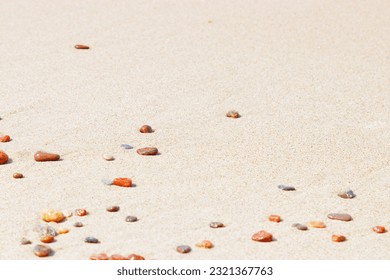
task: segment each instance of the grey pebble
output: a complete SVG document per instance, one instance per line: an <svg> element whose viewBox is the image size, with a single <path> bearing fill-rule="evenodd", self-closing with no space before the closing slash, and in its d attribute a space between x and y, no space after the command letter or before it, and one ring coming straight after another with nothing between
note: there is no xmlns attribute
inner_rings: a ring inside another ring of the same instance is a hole
<svg viewBox="0 0 390 280"><path fill-rule="evenodd" d="M55 237L57 234L56 230L52 227L47 225L37 225L34 229L34 231L38 233L41 236L47 236L47 235Z"/></svg>
<svg viewBox="0 0 390 280"><path fill-rule="evenodd" d="M352 217L348 214L335 213L331 213L326 216L330 219L338 220L343 221L351 221L352 219Z"/></svg>
<svg viewBox="0 0 390 280"><path fill-rule="evenodd" d="M355 197L356 196L353 192L352 190L349 190L342 192L338 194L338 196L344 199L351 199Z"/></svg>
<svg viewBox="0 0 390 280"><path fill-rule="evenodd" d="M294 191L296 190L295 187L284 185L278 185L278 188L284 191Z"/></svg>
<svg viewBox="0 0 390 280"><path fill-rule="evenodd" d="M27 245L33 243L31 241L25 238L22 238L20 242L22 246L23 245Z"/></svg>
<svg viewBox="0 0 390 280"><path fill-rule="evenodd" d="M125 220L127 222L134 222L138 221L138 218L134 216L127 216Z"/></svg>
<svg viewBox="0 0 390 280"><path fill-rule="evenodd" d="M99 240L97 238L93 237L86 237L84 241L87 243L99 243Z"/></svg>
<svg viewBox="0 0 390 280"><path fill-rule="evenodd" d="M132 149L132 146L131 146L127 144L121 144L120 148L121 147L124 149Z"/></svg>
<svg viewBox="0 0 390 280"><path fill-rule="evenodd" d="M308 229L308 227L304 225L297 223L295 223L291 226L297 228L299 230L300 230L304 231Z"/></svg>
<svg viewBox="0 0 390 280"><path fill-rule="evenodd" d="M83 227L84 226L82 222L76 222L72 225L75 227Z"/></svg>

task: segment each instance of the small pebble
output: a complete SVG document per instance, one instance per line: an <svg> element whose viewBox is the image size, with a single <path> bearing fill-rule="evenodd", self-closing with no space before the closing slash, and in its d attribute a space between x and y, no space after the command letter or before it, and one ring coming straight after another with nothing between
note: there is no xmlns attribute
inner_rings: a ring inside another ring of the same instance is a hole
<svg viewBox="0 0 390 280"><path fill-rule="evenodd" d="M113 161L114 159L115 158L111 155L105 154L102 155L104 156L102 156L104 160L109 161Z"/></svg>
<svg viewBox="0 0 390 280"><path fill-rule="evenodd" d="M153 156L158 154L158 149L154 147L147 147L143 148L137 149L137 153L140 155L149 156Z"/></svg>
<svg viewBox="0 0 390 280"><path fill-rule="evenodd" d="M13 178L18 179L20 179L24 177L22 173L14 173L13 176Z"/></svg>
<svg viewBox="0 0 390 280"><path fill-rule="evenodd" d="M85 45L82 45L78 44L74 46L76 49L89 49L89 46Z"/></svg>
<svg viewBox="0 0 390 280"><path fill-rule="evenodd" d="M69 232L69 229L65 228L59 228L58 230L57 228L57 233L60 234L65 234Z"/></svg>
<svg viewBox="0 0 390 280"><path fill-rule="evenodd" d="M84 241L87 243L99 243L99 240L97 238L93 237L86 237Z"/></svg>
<svg viewBox="0 0 390 280"><path fill-rule="evenodd" d="M52 243L54 241L54 237L50 235L45 235L47 236L42 236L40 239L41 242L46 243Z"/></svg>
<svg viewBox="0 0 390 280"><path fill-rule="evenodd" d="M87 210L83 209L76 209L74 212L75 215L79 216L83 216L87 215Z"/></svg>
<svg viewBox="0 0 390 280"><path fill-rule="evenodd" d="M212 228L220 228L224 227L224 224L220 222L212 222L208 225Z"/></svg>
<svg viewBox="0 0 390 280"><path fill-rule="evenodd" d="M240 116L238 112L233 110L231 110L226 113L226 117L233 118L239 118Z"/></svg>
<svg viewBox="0 0 390 280"><path fill-rule="evenodd" d="M203 241L198 243L195 245L196 247L209 249L213 248L213 245L211 241L207 240L203 240Z"/></svg>
<svg viewBox="0 0 390 280"><path fill-rule="evenodd" d="M83 227L84 226L82 222L76 222L72 225L75 227Z"/></svg>
<svg viewBox="0 0 390 280"><path fill-rule="evenodd" d="M375 226L374 228L373 226L373 231L377 233L385 233L386 231L385 227L381 226Z"/></svg>
<svg viewBox="0 0 390 280"><path fill-rule="evenodd" d="M124 187L131 187L132 185L132 180L129 178L116 178L112 181L112 185L114 185Z"/></svg>
<svg viewBox="0 0 390 280"><path fill-rule="evenodd" d="M134 222L138 221L138 218L134 216L127 216L125 219L126 222Z"/></svg>
<svg viewBox="0 0 390 280"><path fill-rule="evenodd" d="M0 150L0 165L7 163L9 159L8 155L3 151Z"/></svg>
<svg viewBox="0 0 390 280"><path fill-rule="evenodd" d="M102 179L101 182L106 185L112 185L113 184L113 180L107 179Z"/></svg>
<svg viewBox="0 0 390 280"><path fill-rule="evenodd" d="M182 254L185 254L190 252L191 251L191 247L187 245L179 245L181 246L177 246L176 251Z"/></svg>
<svg viewBox="0 0 390 280"><path fill-rule="evenodd" d="M142 256L135 254L130 254L128 257L129 260L144 260L146 259Z"/></svg>
<svg viewBox="0 0 390 280"><path fill-rule="evenodd" d="M9 135L5 135L1 137L0 138L0 142L9 142L11 139Z"/></svg>
<svg viewBox="0 0 390 280"><path fill-rule="evenodd" d="M34 230L36 232L40 235L38 236L45 236L49 235L55 237L57 234L56 230L52 227L47 225L39 225L35 227Z"/></svg>
<svg viewBox="0 0 390 280"><path fill-rule="evenodd" d="M352 190L349 190L342 192L338 194L338 196L344 199L351 199L355 197L356 196L353 192Z"/></svg>
<svg viewBox="0 0 390 280"><path fill-rule="evenodd" d="M343 221L351 221L352 219L352 217L348 214L335 213L331 213L326 216L330 219L338 220Z"/></svg>
<svg viewBox="0 0 390 280"><path fill-rule="evenodd" d="M97 255L92 255L88 258L91 260L108 260L109 258L106 253L101 253Z"/></svg>
<svg viewBox="0 0 390 280"><path fill-rule="evenodd" d="M263 230L260 231L252 235L252 240L258 242L271 242L273 239L273 235Z"/></svg>
<svg viewBox="0 0 390 280"><path fill-rule="evenodd" d="M49 256L51 252L51 248L45 245L39 245L41 244L34 246L33 251L34 254L39 257L45 257Z"/></svg>
<svg viewBox="0 0 390 280"><path fill-rule="evenodd" d="M118 254L114 254L110 256L109 259L110 260L128 260L128 258Z"/></svg>
<svg viewBox="0 0 390 280"><path fill-rule="evenodd" d="M40 162L53 161L57 161L61 158L60 157L58 154L43 152L43 151L39 151L35 153L34 156L35 161Z"/></svg>
<svg viewBox="0 0 390 280"><path fill-rule="evenodd" d="M279 223L281 220L280 216L276 215L270 215L269 217L269 221L274 222L275 222Z"/></svg>
<svg viewBox="0 0 390 280"><path fill-rule="evenodd" d="M121 209L120 208L119 206L110 206L105 209L109 212L117 212Z"/></svg>
<svg viewBox="0 0 390 280"><path fill-rule="evenodd" d="M121 144L120 146L124 149L132 149L132 146L131 146L127 144Z"/></svg>
<svg viewBox="0 0 390 280"><path fill-rule="evenodd" d="M299 230L300 230L304 231L308 229L308 227L304 225L297 223L295 223L291 226L297 228Z"/></svg>
<svg viewBox="0 0 390 280"><path fill-rule="evenodd" d="M144 125L138 130L142 133L151 133L153 132L152 128L148 125Z"/></svg>
<svg viewBox="0 0 390 280"><path fill-rule="evenodd" d="M346 239L346 237L342 235L337 235L333 234L332 237L332 241L335 242L344 242Z"/></svg>
<svg viewBox="0 0 390 280"><path fill-rule="evenodd" d="M278 188L284 191L294 191L296 190L295 187L283 185L278 185Z"/></svg>
<svg viewBox="0 0 390 280"><path fill-rule="evenodd" d="M22 238L20 242L22 246L23 245L27 245L33 243L31 241L25 238Z"/></svg>
<svg viewBox="0 0 390 280"><path fill-rule="evenodd" d="M308 224L309 227L314 228L325 228L325 224L323 222L319 221L310 221Z"/></svg>
<svg viewBox="0 0 390 280"><path fill-rule="evenodd" d="M48 210L44 212L41 215L42 220L46 221L47 222L56 222L56 223L60 222L65 219L65 217L62 212L57 211L53 210Z"/></svg>

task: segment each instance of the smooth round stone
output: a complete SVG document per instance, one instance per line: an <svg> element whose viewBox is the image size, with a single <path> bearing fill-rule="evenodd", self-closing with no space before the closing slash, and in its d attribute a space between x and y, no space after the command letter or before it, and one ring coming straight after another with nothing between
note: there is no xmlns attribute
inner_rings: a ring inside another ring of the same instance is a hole
<svg viewBox="0 0 390 280"><path fill-rule="evenodd" d="M263 230L260 231L252 235L252 240L258 242L271 242L273 238L272 234L269 233Z"/></svg>
<svg viewBox="0 0 390 280"><path fill-rule="evenodd" d="M97 238L93 237L86 237L84 241L87 243L99 243L99 240Z"/></svg>
<svg viewBox="0 0 390 280"><path fill-rule="evenodd" d="M343 221L351 221L352 219L352 217L348 214L335 213L331 213L326 216L330 219L338 220Z"/></svg>
<svg viewBox="0 0 390 280"><path fill-rule="evenodd" d="M374 228L373 226L373 231L380 234L383 233L387 232L386 231L385 227L381 226L375 226Z"/></svg>
<svg viewBox="0 0 390 280"><path fill-rule="evenodd" d="M115 205L116 206L110 206L105 209L109 212L118 212L120 209L120 207Z"/></svg>
<svg viewBox="0 0 390 280"><path fill-rule="evenodd" d="M25 238L22 238L20 242L22 246L23 245L27 245L33 243L31 241Z"/></svg>
<svg viewBox="0 0 390 280"><path fill-rule="evenodd" d="M24 177L22 173L14 173L13 176L13 178L18 179L20 179Z"/></svg>
<svg viewBox="0 0 390 280"><path fill-rule="evenodd" d="M48 210L44 212L41 215L42 220L46 221L47 222L54 222L58 223L65 219L65 217L62 212L53 210Z"/></svg>
<svg viewBox="0 0 390 280"><path fill-rule="evenodd" d="M121 144L120 147L122 147L124 149L132 149L132 146L131 146L127 144Z"/></svg>
<svg viewBox="0 0 390 280"><path fill-rule="evenodd" d="M35 247L34 245L33 252L34 254L39 257L45 257L49 256L51 252L51 248L45 245L36 245Z"/></svg>
<svg viewBox="0 0 390 280"><path fill-rule="evenodd" d="M214 247L212 246L214 246L212 242L208 240L203 240L203 241L196 244L195 246L201 248L210 249Z"/></svg>
<svg viewBox="0 0 390 280"><path fill-rule="evenodd" d="M0 165L7 163L9 159L8 155L3 151L0 150Z"/></svg>
<svg viewBox="0 0 390 280"><path fill-rule="evenodd" d="M269 219L269 221L278 223L282 220L281 219L279 215L270 215L268 219Z"/></svg>
<svg viewBox="0 0 390 280"><path fill-rule="evenodd" d="M355 197L355 195L352 190L348 190L343 192L342 192L338 194L338 196L344 199L351 199Z"/></svg>
<svg viewBox="0 0 390 280"><path fill-rule="evenodd" d="M299 230L300 230L304 231L308 229L308 227L304 225L297 223L295 223L291 226L297 228Z"/></svg>
<svg viewBox="0 0 390 280"><path fill-rule="evenodd" d="M69 232L69 229L65 228L59 228L58 230L57 228L57 233L60 234L65 234Z"/></svg>
<svg viewBox="0 0 390 280"><path fill-rule="evenodd" d="M84 226L82 222L76 222L72 225L75 227L83 227Z"/></svg>
<svg viewBox="0 0 390 280"><path fill-rule="evenodd" d="M0 137L0 142L9 142L11 139L12 138L8 135L3 135L5 136Z"/></svg>
<svg viewBox="0 0 390 280"><path fill-rule="evenodd" d="M138 130L142 133L152 133L153 131L151 127L152 126L146 125L144 125Z"/></svg>
<svg viewBox="0 0 390 280"><path fill-rule="evenodd" d="M326 227L324 223L320 221L310 221L309 223L308 221L308 226L312 228L324 228Z"/></svg>
<svg viewBox="0 0 390 280"><path fill-rule="evenodd" d="M112 185L113 181L114 180L104 178L104 179L101 180L102 183L106 185Z"/></svg>
<svg viewBox="0 0 390 280"><path fill-rule="evenodd" d="M284 185L278 185L278 188L284 191L294 191L296 190L295 187Z"/></svg>
<svg viewBox="0 0 390 280"><path fill-rule="evenodd" d="M135 254L130 254L128 257L129 260L145 260L145 258L143 256Z"/></svg>
<svg viewBox="0 0 390 280"><path fill-rule="evenodd" d="M42 236L40 239L41 242L46 243L52 243L54 241L54 237L50 235L46 235L48 236Z"/></svg>
<svg viewBox="0 0 390 280"><path fill-rule="evenodd" d="M83 209L79 208L81 209L76 209L74 212L75 215L78 216L83 216L87 215L88 211L87 213L87 210Z"/></svg>
<svg viewBox="0 0 390 280"><path fill-rule="evenodd" d="M177 246L176 251L182 254L185 254L190 252L191 251L191 247L187 245L179 245L181 246Z"/></svg>
<svg viewBox="0 0 390 280"><path fill-rule="evenodd" d="M60 155L52 153L42 152L44 151L39 151L35 153L34 156L35 161L39 162L54 161L58 161L60 159Z"/></svg>
<svg viewBox="0 0 390 280"><path fill-rule="evenodd" d="M212 228L220 228L224 227L224 224L220 222L212 222L208 225Z"/></svg>
<svg viewBox="0 0 390 280"><path fill-rule="evenodd" d="M138 221L138 218L134 216L127 216L125 219L126 222L134 222Z"/></svg>
<svg viewBox="0 0 390 280"><path fill-rule="evenodd" d="M154 147L145 147L143 148L137 149L137 153L140 155L149 156L153 156L158 154L158 149Z"/></svg>
<svg viewBox="0 0 390 280"><path fill-rule="evenodd" d="M335 242L344 242L346 239L346 237L342 235L338 235L334 234L332 236L332 241Z"/></svg>
<svg viewBox="0 0 390 280"><path fill-rule="evenodd" d="M239 118L240 116L240 115L237 111L233 110L231 110L226 113L226 117L233 118Z"/></svg>
<svg viewBox="0 0 390 280"><path fill-rule="evenodd" d="M104 160L109 161L113 161L114 159L115 158L111 155L107 154L103 154L103 156L102 156Z"/></svg>

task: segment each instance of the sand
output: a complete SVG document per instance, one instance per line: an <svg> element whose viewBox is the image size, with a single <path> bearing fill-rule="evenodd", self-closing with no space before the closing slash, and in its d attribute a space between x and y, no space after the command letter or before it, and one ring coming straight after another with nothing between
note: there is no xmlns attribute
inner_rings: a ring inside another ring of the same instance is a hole
<svg viewBox="0 0 390 280"><path fill-rule="evenodd" d="M13 140L0 146L12 159L9 164L0 166L0 259L36 259L31 249L39 240L32 228L41 223L40 213L46 209L71 210L84 207L90 214L84 217L71 217L60 225L71 230L58 238L50 245L56 252L50 259L87 259L93 253L123 254L138 253L148 259L390 259L390 233L376 234L370 228L380 224L390 229L390 34L390 1L241 1L123 1L32 1L0 1L0 133L11 135ZM131 177L136 186L131 189L102 185L101 178ZM38 149L60 154L63 161L44 163L34 162L33 155ZM306 223L312 220L324 221L327 227L303 232L290 227L294 222ZM257 243L251 240L252 233L265 229L274 235L275 242ZM135 150L146 146L157 146L161 154L155 157L142 157ZM327 219L327 214L336 212L347 213L354 218L350 223ZM357 197L350 200L339 199L337 193L351 187ZM210 250L195 248L195 242L210 239L216 246ZM181 255L174 250L181 243L193 246L192 253ZM142 135L137 129L144 124L150 124L156 132ZM346 235L347 241L343 243L331 242L332 233ZM238 119L225 118L226 111L235 109L243 116ZM277 188L280 183L295 186L296 192L284 192ZM273 223L266 220L271 213L280 215L283 222ZM207 225L213 221L224 222L226 228L212 229ZM88 244L83 241L88 235L100 239L101 244ZM129 224L124 221L127 215L138 216L139 222ZM105 207L119 204L120 212L108 213ZM19 245L21 237L29 238L34 245ZM90 45L90 50L75 50L74 44ZM12 178L13 172L22 172L26 178L18 180ZM116 157L110 163L101 158L105 153ZM71 226L76 220L85 223L81 229ZM120 144L130 144L134 149L122 150Z"/></svg>

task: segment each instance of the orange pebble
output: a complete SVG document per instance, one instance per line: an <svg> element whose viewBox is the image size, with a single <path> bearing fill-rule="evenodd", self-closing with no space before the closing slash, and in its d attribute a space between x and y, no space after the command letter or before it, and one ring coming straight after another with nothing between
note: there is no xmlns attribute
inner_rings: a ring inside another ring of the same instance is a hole
<svg viewBox="0 0 390 280"><path fill-rule="evenodd" d="M144 125L138 130L142 133L151 133L153 132L152 128L148 125Z"/></svg>
<svg viewBox="0 0 390 280"><path fill-rule="evenodd" d="M57 231L58 234L65 234L69 232L69 229L65 228L59 228Z"/></svg>
<svg viewBox="0 0 390 280"><path fill-rule="evenodd" d="M84 209L76 209L74 212L75 215L79 216L83 216L87 215L87 211Z"/></svg>
<svg viewBox="0 0 390 280"><path fill-rule="evenodd" d="M196 247L209 249L213 248L213 245L211 241L207 240L203 240L203 241L198 243L195 245Z"/></svg>
<svg viewBox="0 0 390 280"><path fill-rule="evenodd" d="M46 243L50 243L54 241L54 237L50 235L45 235L47 236L42 236L40 239L41 242Z"/></svg>
<svg viewBox="0 0 390 280"><path fill-rule="evenodd" d="M74 46L76 49L89 49L89 46L85 45L78 44Z"/></svg>
<svg viewBox="0 0 390 280"><path fill-rule="evenodd" d="M88 258L91 260L107 260L109 259L107 255L108 254L102 253L101 253L97 255L92 255Z"/></svg>
<svg viewBox="0 0 390 280"><path fill-rule="evenodd" d="M325 224L323 222L319 221L310 221L308 224L309 227L314 228L325 228Z"/></svg>
<svg viewBox="0 0 390 280"><path fill-rule="evenodd" d="M114 185L124 187L131 187L132 185L132 180L129 178L115 178L112 183Z"/></svg>
<svg viewBox="0 0 390 280"><path fill-rule="evenodd" d="M128 257L129 260L144 260L146 259L142 256L135 254L130 254Z"/></svg>
<svg viewBox="0 0 390 280"><path fill-rule="evenodd" d="M385 227L381 226L375 226L374 228L373 226L373 231L377 233L385 233L386 230Z"/></svg>
<svg viewBox="0 0 390 280"><path fill-rule="evenodd" d="M258 242L271 242L273 239L273 235L263 230L260 231L252 235L252 240Z"/></svg>
<svg viewBox="0 0 390 280"><path fill-rule="evenodd" d="M121 255L117 254L114 254L110 256L109 259L110 260L127 260L129 259Z"/></svg>
<svg viewBox="0 0 390 280"><path fill-rule="evenodd" d="M60 222L65 219L65 217L62 212L57 211L53 210L48 210L44 212L41 215L42 220L43 220L47 222Z"/></svg>
<svg viewBox="0 0 390 280"><path fill-rule="evenodd" d="M20 179L24 177L23 174L19 173L14 173L13 176L13 178L18 179Z"/></svg>
<svg viewBox="0 0 390 280"><path fill-rule="evenodd" d="M342 235L337 235L333 234L332 237L332 241L337 242L344 242L346 239L346 237Z"/></svg>
<svg viewBox="0 0 390 280"><path fill-rule="evenodd" d="M9 142L11 138L10 137L9 135L4 135L6 136L0 137L0 142Z"/></svg>
<svg viewBox="0 0 390 280"><path fill-rule="evenodd" d="M35 153L34 156L35 161L39 162L52 161L58 161L60 159L60 155L52 153L42 152L44 151L39 151Z"/></svg>
<svg viewBox="0 0 390 280"><path fill-rule="evenodd" d="M0 152L0 165L7 163L9 158L8 157L8 156L5 152L1 151Z"/></svg>
<svg viewBox="0 0 390 280"><path fill-rule="evenodd" d="M275 222L279 223L281 220L280 216L276 215L270 215L269 217L269 221L274 222Z"/></svg>

